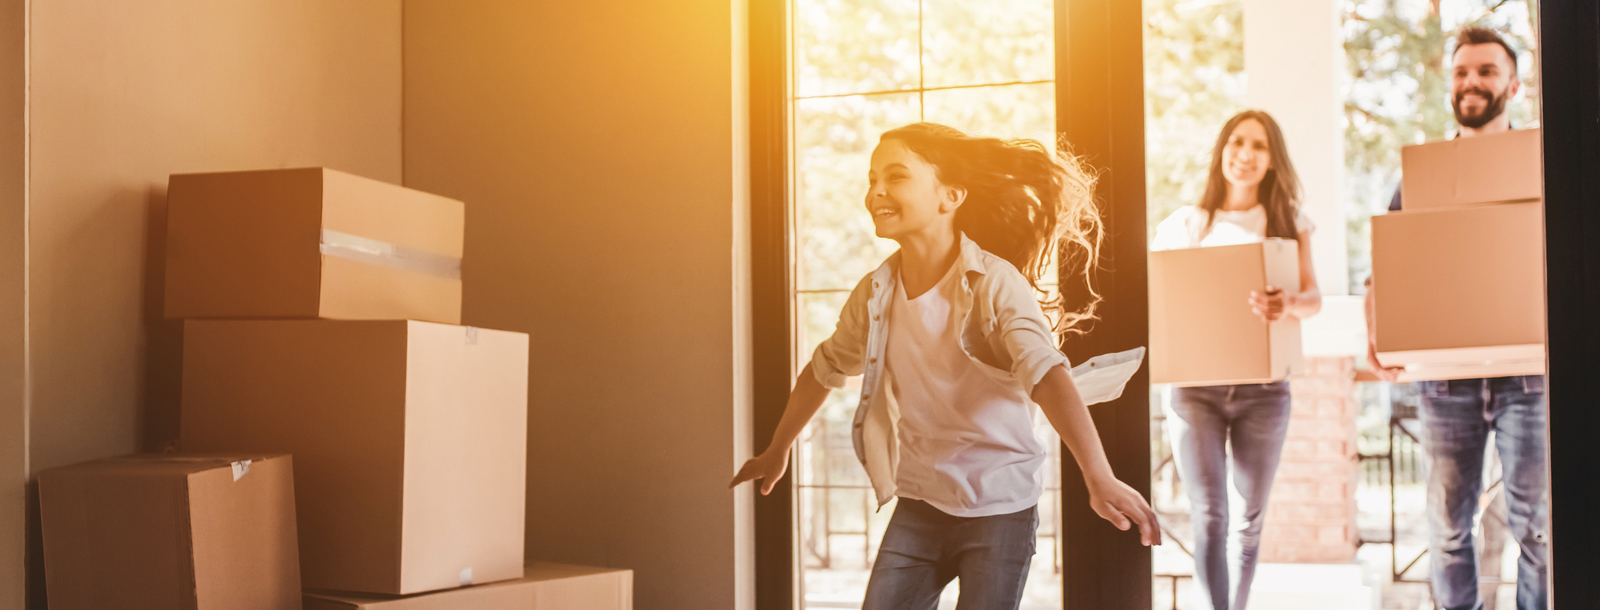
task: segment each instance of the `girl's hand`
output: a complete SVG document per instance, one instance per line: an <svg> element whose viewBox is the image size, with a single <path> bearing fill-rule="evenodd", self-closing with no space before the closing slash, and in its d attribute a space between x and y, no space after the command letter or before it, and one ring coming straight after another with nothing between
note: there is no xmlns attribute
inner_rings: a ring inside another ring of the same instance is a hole
<svg viewBox="0 0 1600 610"><path fill-rule="evenodd" d="M785 450L776 455L770 450L747 461L736 474L729 486L730 489L744 482L762 478L760 491L761 495L768 495L772 489L785 473L789 462L789 450Z"/></svg>
<svg viewBox="0 0 1600 610"><path fill-rule="evenodd" d="M1131 487L1113 477L1107 476L1096 480L1087 480L1091 507L1098 515L1110 522L1119 529L1125 531L1133 524L1138 524L1141 543L1146 546L1159 545L1163 542L1157 515L1141 495Z"/></svg>
<svg viewBox="0 0 1600 610"><path fill-rule="evenodd" d="M1287 311L1294 306L1296 295L1286 293L1283 289L1269 285L1262 291L1251 291L1248 302L1254 313L1270 323L1283 318Z"/></svg>

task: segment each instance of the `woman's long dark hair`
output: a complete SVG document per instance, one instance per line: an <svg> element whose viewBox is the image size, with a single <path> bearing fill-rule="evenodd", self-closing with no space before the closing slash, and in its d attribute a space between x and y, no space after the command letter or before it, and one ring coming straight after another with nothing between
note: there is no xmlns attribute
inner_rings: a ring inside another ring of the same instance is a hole
<svg viewBox="0 0 1600 610"><path fill-rule="evenodd" d="M1222 171L1226 145L1236 127L1245 120L1254 120L1262 125L1268 140L1270 166L1258 188L1258 200L1264 207L1267 219L1266 237L1298 239L1297 215L1301 194L1301 185L1288 154L1284 138L1276 121L1264 111L1246 110L1232 117L1222 128L1214 146L1207 184L1198 207L1207 213L1207 218L1203 235L1209 232L1217 210L1226 202L1228 185Z"/></svg>
<svg viewBox="0 0 1600 610"><path fill-rule="evenodd" d="M1083 333L1086 323L1093 320L1100 297L1090 281L1104 231L1093 197L1095 178L1075 157L1052 150L1034 140L973 137L947 126L918 122L883 133L881 141L896 140L936 167L940 181L967 189L967 196L954 218L955 227L987 251L1001 257L1020 270L1040 296L1040 302L1060 333ZM1052 296L1039 285L1047 273L1058 272L1051 263L1059 257L1063 271L1062 295ZM1068 280L1081 286L1081 291L1070 296L1077 305L1069 311L1063 298Z"/></svg>

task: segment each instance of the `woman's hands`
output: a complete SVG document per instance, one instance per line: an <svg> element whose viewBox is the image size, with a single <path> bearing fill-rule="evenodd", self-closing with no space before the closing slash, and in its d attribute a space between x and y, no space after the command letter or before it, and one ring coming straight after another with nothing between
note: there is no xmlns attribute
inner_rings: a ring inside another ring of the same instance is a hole
<svg viewBox="0 0 1600 610"><path fill-rule="evenodd" d="M761 479L760 493L767 496L775 485L785 473L789 462L789 451L786 445L784 450L775 455L771 448L761 454L747 461L736 474L729 486L730 489L744 482Z"/></svg>
<svg viewBox="0 0 1600 610"><path fill-rule="evenodd" d="M1090 507L1101 517L1110 522L1119 529L1125 531L1132 525L1138 525L1141 543L1146 546L1158 545L1162 544L1162 535L1157 515L1141 495L1128 485L1109 475L1091 478L1085 477L1090 495Z"/></svg>
<svg viewBox="0 0 1600 610"><path fill-rule="evenodd" d="M1248 301L1253 313L1261 317L1267 322L1275 322L1283 318L1286 314L1297 306L1299 295L1287 292L1280 288L1269 285L1262 291L1251 291Z"/></svg>

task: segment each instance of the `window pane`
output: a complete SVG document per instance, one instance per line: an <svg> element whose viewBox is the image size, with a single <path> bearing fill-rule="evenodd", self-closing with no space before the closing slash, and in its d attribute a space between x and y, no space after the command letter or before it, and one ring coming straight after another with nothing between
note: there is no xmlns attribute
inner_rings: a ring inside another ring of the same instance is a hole
<svg viewBox="0 0 1600 610"><path fill-rule="evenodd" d="M916 0L809 0L795 3L795 29L796 93L799 97L875 92L917 88L920 79L918 59L918 4Z"/></svg>
<svg viewBox="0 0 1600 610"><path fill-rule="evenodd" d="M798 265L796 285L800 290L823 289L850 289L896 249L893 242L876 238L870 217L863 208L871 153L883 131L919 120L918 99L915 93L801 100L796 104L795 121L796 196Z"/></svg>
<svg viewBox="0 0 1600 610"><path fill-rule="evenodd" d="M1007 138L1032 138L1050 146L1055 140L1055 103L1053 83L1014 85L931 91L924 93L925 115L927 121L944 124L974 135Z"/></svg>
<svg viewBox="0 0 1600 610"><path fill-rule="evenodd" d="M942 87L1054 79L1053 16L1053 0L925 0L923 11L923 62L925 87Z"/></svg>
<svg viewBox="0 0 1600 610"><path fill-rule="evenodd" d="M797 303L800 322L795 344L798 351L796 362L802 364L808 362L817 345L830 336L835 330L841 309L848 297L848 291L832 291L817 293L805 293L798 295Z"/></svg>

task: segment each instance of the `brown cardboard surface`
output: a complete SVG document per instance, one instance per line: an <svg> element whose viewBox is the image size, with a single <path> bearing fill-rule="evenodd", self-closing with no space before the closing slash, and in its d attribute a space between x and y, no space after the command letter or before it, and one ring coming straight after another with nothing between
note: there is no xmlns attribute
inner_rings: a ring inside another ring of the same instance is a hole
<svg viewBox="0 0 1600 610"><path fill-rule="evenodd" d="M1464 138L1402 147L1402 207L1406 211L1484 203L1536 200L1543 197L1541 129L1534 128L1493 135Z"/></svg>
<svg viewBox="0 0 1600 610"><path fill-rule="evenodd" d="M290 456L242 453L226 455L143 455L101 460L44 471L39 477L48 602L54 610L102 609L285 610L299 607L300 576L297 555L292 461ZM247 471L236 477L235 462L251 460Z"/></svg>
<svg viewBox="0 0 1600 610"><path fill-rule="evenodd" d="M452 610L460 608L481 610L632 610L632 571L549 563L536 563L527 565L520 579L408 596L379 596L323 591L307 591L304 596L304 610Z"/></svg>
<svg viewBox="0 0 1600 610"><path fill-rule="evenodd" d="M1542 204L1531 202L1392 213L1372 218L1372 240L1375 342L1380 361L1389 366L1406 366L1429 378L1475 377L1469 372L1451 373L1448 369L1464 367L1507 374L1543 374L1545 333Z"/></svg>
<svg viewBox="0 0 1600 610"><path fill-rule="evenodd" d="M415 319L455 324L460 320L461 280L392 255L386 248L395 247L425 256L459 260L463 250L463 206L461 202L324 168L173 174L169 180L165 314L168 318L272 318ZM383 248L363 248L361 261L319 249L325 229L382 243Z"/></svg>
<svg viewBox="0 0 1600 610"><path fill-rule="evenodd" d="M233 447L294 452L296 456L303 582L307 588L403 594L516 578L522 569L525 496L528 338L525 334L409 321L259 320L191 320L186 322L181 445L189 451Z"/></svg>
<svg viewBox="0 0 1600 610"><path fill-rule="evenodd" d="M1284 378L1303 369L1299 320L1289 315L1270 325L1252 312L1247 302L1250 291L1272 285L1295 291L1300 286L1297 242L1293 240L1269 239L1262 243L1151 252L1149 262L1152 383L1184 385L1214 385L1267 382Z"/></svg>

